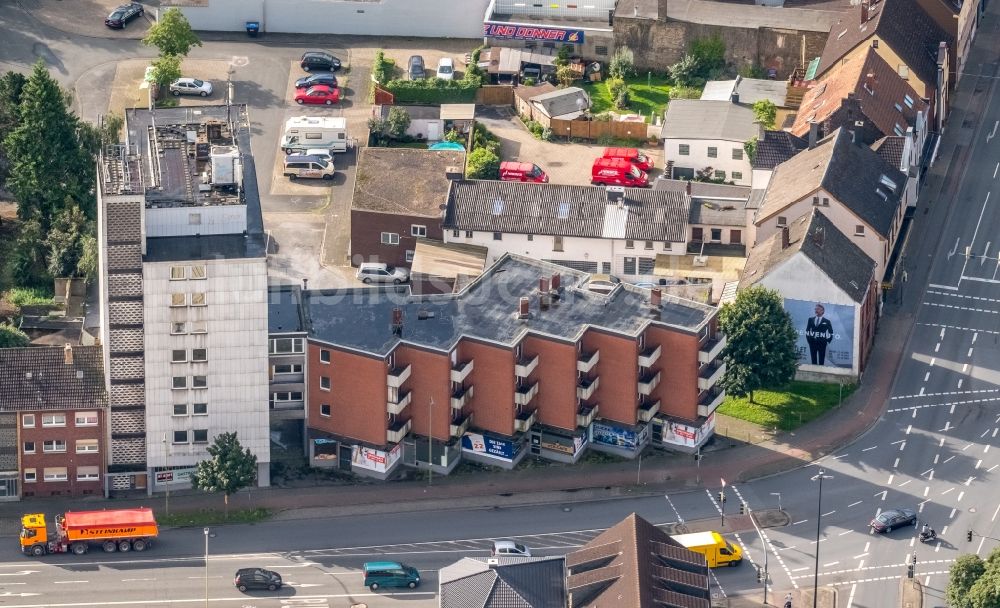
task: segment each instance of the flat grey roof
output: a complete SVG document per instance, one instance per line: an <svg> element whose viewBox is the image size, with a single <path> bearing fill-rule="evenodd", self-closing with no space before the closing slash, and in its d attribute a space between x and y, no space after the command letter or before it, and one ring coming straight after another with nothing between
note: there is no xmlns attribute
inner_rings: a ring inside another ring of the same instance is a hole
<svg viewBox="0 0 1000 608"><path fill-rule="evenodd" d="M274 285L268 287L268 320L269 334L302 333L306 331L301 305L301 288L297 285Z"/></svg>
<svg viewBox="0 0 1000 608"><path fill-rule="evenodd" d="M753 111L747 106L729 101L676 99L668 104L660 136L664 139L718 140L744 142L758 134L758 128L754 121Z"/></svg>
<svg viewBox="0 0 1000 608"><path fill-rule="evenodd" d="M448 353L461 338L465 337L513 347L527 332L575 342L589 326L628 336L637 336L650 322L696 333L714 314L716 308L691 301L664 295L662 307L654 313L649 306L649 291L626 284L606 296L581 289L591 275L561 266L506 253L498 262L456 294L413 296L408 288L350 289L303 292L307 321L311 338L344 348L381 356L388 354L401 342ZM561 274L561 296L546 310L539 309L538 278ZM404 322L401 336L392 332L391 323L394 308L402 309ZM530 297L531 316L521 320L516 314L520 297Z"/></svg>
<svg viewBox="0 0 1000 608"><path fill-rule="evenodd" d="M709 0L671 0L667 4L667 19L678 21L683 21L701 24L752 29L764 28L791 29L826 33L843 13L834 11L807 9L794 7L775 7L729 3L722 3Z"/></svg>

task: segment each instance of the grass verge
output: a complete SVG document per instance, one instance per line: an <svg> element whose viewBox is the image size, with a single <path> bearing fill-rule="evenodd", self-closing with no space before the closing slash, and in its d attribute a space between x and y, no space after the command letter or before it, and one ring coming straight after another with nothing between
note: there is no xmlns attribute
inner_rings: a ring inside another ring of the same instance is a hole
<svg viewBox="0 0 1000 608"><path fill-rule="evenodd" d="M647 79L646 75L637 76L626 79L632 97L626 111L615 110L606 82L586 83L584 88L591 97L591 114L599 114L610 111L642 114L649 123L652 115L662 115L669 99L670 84L665 76L655 74Z"/></svg>
<svg viewBox="0 0 1000 608"><path fill-rule="evenodd" d="M201 510L193 512L166 514L161 513L157 517L159 525L172 527L203 526L226 524L236 524L255 523L267 520L273 513L267 508L256 508L254 509L240 509L230 510L227 518L223 510Z"/></svg>
<svg viewBox="0 0 1000 608"><path fill-rule="evenodd" d="M759 390L754 392L754 404L747 398L728 397L718 409L720 413L767 427L774 427L786 431L794 429L817 418L829 410L837 406L855 390L856 384L835 384L794 381L778 390Z"/></svg>

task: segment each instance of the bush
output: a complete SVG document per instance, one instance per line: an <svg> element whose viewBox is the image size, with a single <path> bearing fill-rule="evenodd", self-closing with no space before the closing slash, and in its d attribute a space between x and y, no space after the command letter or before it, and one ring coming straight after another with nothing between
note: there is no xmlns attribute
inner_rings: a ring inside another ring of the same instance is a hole
<svg viewBox="0 0 1000 608"><path fill-rule="evenodd" d="M483 125L476 122L473 134L472 150L483 148L489 150L499 157L501 146L498 138Z"/></svg>
<svg viewBox="0 0 1000 608"><path fill-rule="evenodd" d="M0 323L0 348L28 347L30 343L29 337L22 331L10 324L6 323Z"/></svg>
<svg viewBox="0 0 1000 608"><path fill-rule="evenodd" d="M725 67L726 62L725 57L726 48L725 43L719 35L709 37L696 39L691 43L689 52L697 62L703 71L698 75L704 77L714 70L719 70Z"/></svg>
<svg viewBox="0 0 1000 608"><path fill-rule="evenodd" d="M685 54L681 60L669 67L669 72L671 77L675 84L684 87L693 86L701 73L702 67L696 57L691 54Z"/></svg>
<svg viewBox="0 0 1000 608"><path fill-rule="evenodd" d="M526 129L530 131L535 138L542 139L542 135L545 128L538 122L529 118L525 115L521 115L520 118Z"/></svg>
<svg viewBox="0 0 1000 608"><path fill-rule="evenodd" d="M626 46L617 48L611 59L608 70L610 77L618 79L624 79L629 77L634 71L634 53Z"/></svg>
<svg viewBox="0 0 1000 608"><path fill-rule="evenodd" d="M448 142L464 144L465 140L464 136L455 129L451 129L444 135L444 140Z"/></svg>
<svg viewBox="0 0 1000 608"><path fill-rule="evenodd" d="M679 99L700 99L702 92L702 90L698 88L681 86L670 88L669 95L670 100Z"/></svg>
<svg viewBox="0 0 1000 608"><path fill-rule="evenodd" d="M471 103L475 101L476 92L481 86L479 78L446 81L437 78L421 80L392 80L385 83L384 88L395 96L395 102L399 104L413 103L418 104Z"/></svg>
<svg viewBox="0 0 1000 608"><path fill-rule="evenodd" d="M499 172L500 158L496 153L485 147L474 149L468 156L466 174L468 179L499 179Z"/></svg>
<svg viewBox="0 0 1000 608"><path fill-rule="evenodd" d="M603 112L592 117L592 121L603 122L611 122L613 118L610 112Z"/></svg>
<svg viewBox="0 0 1000 608"><path fill-rule="evenodd" d="M394 60L386 58L382 50L378 50L375 55L372 70L372 79L379 84L383 85L391 79L394 67Z"/></svg>
<svg viewBox="0 0 1000 608"><path fill-rule="evenodd" d="M563 45L558 51L556 56L553 60L553 64L559 67L568 66L571 52L571 48L567 45Z"/></svg>
<svg viewBox="0 0 1000 608"><path fill-rule="evenodd" d="M522 84L527 87L534 86L535 86L536 82L535 78L530 77L526 77L523 81Z"/></svg>
<svg viewBox="0 0 1000 608"><path fill-rule="evenodd" d="M411 118L407 111L399 107L393 106L390 110L386 122L386 128L389 136L396 139L402 138L405 134L411 123Z"/></svg>

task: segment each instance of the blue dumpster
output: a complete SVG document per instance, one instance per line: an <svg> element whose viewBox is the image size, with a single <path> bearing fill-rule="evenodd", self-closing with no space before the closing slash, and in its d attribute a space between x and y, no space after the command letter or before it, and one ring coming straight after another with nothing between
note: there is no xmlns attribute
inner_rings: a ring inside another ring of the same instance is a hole
<svg viewBox="0 0 1000 608"><path fill-rule="evenodd" d="M260 23L256 21L248 21L245 26L248 36L253 37L257 37L260 27Z"/></svg>

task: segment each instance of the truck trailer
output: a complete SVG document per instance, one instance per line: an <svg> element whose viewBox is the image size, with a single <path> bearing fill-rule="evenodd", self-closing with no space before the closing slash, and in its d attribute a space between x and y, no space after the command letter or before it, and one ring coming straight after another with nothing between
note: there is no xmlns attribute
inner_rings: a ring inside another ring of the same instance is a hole
<svg viewBox="0 0 1000 608"><path fill-rule="evenodd" d="M51 532L42 513L23 515L20 542L22 553L33 556L40 556L50 553L64 553L71 552L77 555L85 554L89 549L91 543L100 543L105 552L143 551L151 546L152 540L158 536L158 527L151 509L147 508L70 512L56 516Z"/></svg>

